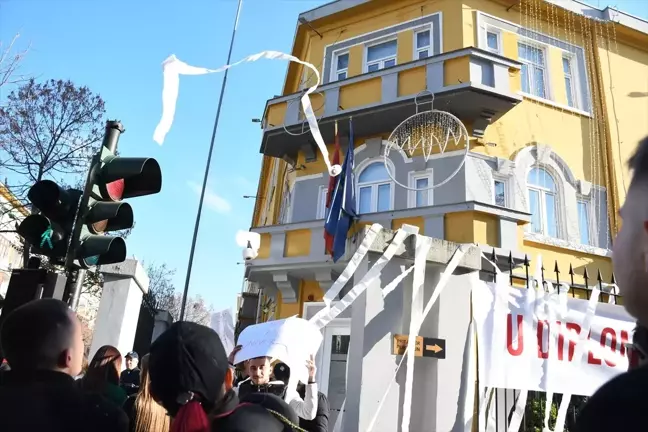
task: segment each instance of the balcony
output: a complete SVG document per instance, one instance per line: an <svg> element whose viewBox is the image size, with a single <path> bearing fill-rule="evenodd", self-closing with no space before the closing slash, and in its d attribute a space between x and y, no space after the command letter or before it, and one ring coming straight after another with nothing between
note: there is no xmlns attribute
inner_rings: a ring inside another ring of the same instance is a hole
<svg viewBox="0 0 648 432"><path fill-rule="evenodd" d="M525 256L517 250L518 240L518 226L529 222L529 214L488 204L471 201L463 203L399 210L362 215L355 227L355 232L362 233L363 226L373 223L379 223L386 229L397 230L403 224L419 225L419 233L437 239L427 258L434 261L454 250L455 243L473 243L490 257L495 253L502 270L508 269L508 259L511 252L514 266L521 264ZM267 288L272 287L280 291L284 302L297 302L300 280L316 280L325 292L341 273L358 246L362 236L354 243L353 239L349 239L346 256L336 263L325 253L324 240L324 219L305 222L261 227L251 229L261 235L261 244L258 257L246 263L246 277L251 281L257 282ZM482 215L478 224L488 224L493 238L467 237L457 236L457 232L471 231L464 216L467 212L476 212ZM493 270L485 260L482 264L484 269ZM383 253L380 245L374 245L377 252Z"/></svg>
<svg viewBox="0 0 648 432"><path fill-rule="evenodd" d="M432 98L426 90L434 94L434 108L451 112L465 123L470 134L477 137L483 136L485 128L523 100L518 94L520 87L520 62L476 48L466 48L380 70L323 85L310 97L325 142L333 142L335 121L353 116L355 136L371 136L389 132L404 120L415 113L417 102L420 110L430 109ZM295 161L299 151L303 151L308 161L317 157L316 147L310 134L306 133L308 127L303 116L300 100L302 93L273 98L266 103L262 125L264 131L261 148L263 154ZM347 129L345 124L339 124L342 133Z"/></svg>

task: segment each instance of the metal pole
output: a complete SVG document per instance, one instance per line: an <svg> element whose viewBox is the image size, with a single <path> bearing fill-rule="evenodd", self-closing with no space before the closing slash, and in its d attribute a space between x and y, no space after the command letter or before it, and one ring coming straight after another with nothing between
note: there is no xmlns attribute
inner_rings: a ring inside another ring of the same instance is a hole
<svg viewBox="0 0 648 432"><path fill-rule="evenodd" d="M72 310L76 312L78 305L82 288L86 275L86 269L78 269L74 278L70 275L71 282L70 282L72 289L70 298L69 305Z"/></svg>
<svg viewBox="0 0 648 432"><path fill-rule="evenodd" d="M88 173L84 190L79 200L72 231L72 235L67 249L65 261L65 268L69 272L68 285L71 291L65 290L70 293L69 305L75 312L80 297L81 291L86 275L86 270L82 269L76 270L74 262L79 243L82 227L82 222L88 209L89 200L95 181L98 170L101 164L102 148L106 148L113 153L116 149L117 145L120 136L125 130L119 121L112 121L108 120L106 124L104 139L98 153L93 158ZM70 277L76 272L76 279Z"/></svg>
<svg viewBox="0 0 648 432"><path fill-rule="evenodd" d="M181 306L179 321L182 321L184 317L187 298L195 250L199 228L206 187L208 179L217 130L222 106L223 98L226 86L229 68L224 73L213 129L205 170L201 193L196 218L186 277ZM239 0L238 3L234 26L232 33L226 64L230 64L240 13L242 6L242 0Z"/></svg>

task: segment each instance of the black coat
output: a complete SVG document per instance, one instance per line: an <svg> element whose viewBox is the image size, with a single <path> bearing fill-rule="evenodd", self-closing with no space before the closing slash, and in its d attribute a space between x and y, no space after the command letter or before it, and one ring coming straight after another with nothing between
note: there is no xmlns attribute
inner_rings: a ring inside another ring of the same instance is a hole
<svg viewBox="0 0 648 432"><path fill-rule="evenodd" d="M136 368L131 370L127 369L121 372L120 379L120 385L126 392L129 396L137 393L140 385L140 368Z"/></svg>
<svg viewBox="0 0 648 432"><path fill-rule="evenodd" d="M288 404L275 395L264 393L251 393L244 399L240 401L234 392L230 391L223 402L211 415L213 432L292 432L296 430L291 425L298 425L298 418Z"/></svg>
<svg viewBox="0 0 648 432"><path fill-rule="evenodd" d="M0 385L0 431L5 432L82 432L86 431L101 432L128 432L128 418L121 409L97 395L90 396L82 393L72 377L60 372L42 371L26 375L10 371L2 374Z"/></svg>
<svg viewBox="0 0 648 432"><path fill-rule="evenodd" d="M648 372L648 366L644 366L629 372L621 374L604 385L590 398L578 416L576 426L568 430L576 432L607 432L644 431L648 422Z"/></svg>
<svg viewBox="0 0 648 432"><path fill-rule="evenodd" d="M329 411L330 411L328 399L326 395L318 391L318 403L316 417L312 420L299 419L300 427L304 429L308 432L329 432ZM305 397L305 386L300 385L297 390L303 400Z"/></svg>

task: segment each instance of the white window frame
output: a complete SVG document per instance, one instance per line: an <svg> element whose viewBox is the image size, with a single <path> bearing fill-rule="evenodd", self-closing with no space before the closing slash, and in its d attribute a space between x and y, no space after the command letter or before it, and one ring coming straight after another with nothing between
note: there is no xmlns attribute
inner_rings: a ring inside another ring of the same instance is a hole
<svg viewBox="0 0 648 432"><path fill-rule="evenodd" d="M494 205L497 205L496 201L496 197L495 182L499 182L503 183L504 187L504 195L505 203L504 208L512 208L511 195L510 190L510 186L509 181L510 177L499 174L493 173L493 188L492 201Z"/></svg>
<svg viewBox="0 0 648 432"><path fill-rule="evenodd" d="M385 39L380 39L372 42L365 45L363 67L364 74L369 72L368 69L370 65L376 64L380 65L378 71L385 69L384 65L385 61L394 60L394 66L398 64L398 58L397 60L398 50L398 40L395 34ZM392 41L396 43L396 52L393 56L385 57L368 63L368 51L371 47L387 43Z"/></svg>
<svg viewBox="0 0 648 432"><path fill-rule="evenodd" d="M389 209L384 211L394 211L395 184L391 179L361 183L359 180L362 173L366 168L375 163L382 164L385 169L391 169L391 172L395 172L393 166L389 168L384 166L384 159L382 158L374 158L363 161L356 169L356 199L357 209L359 214L365 214L378 213L377 207L378 201L378 189L379 185L390 184L390 198ZM365 187L371 187L371 210L366 213L360 213L360 189Z"/></svg>
<svg viewBox="0 0 648 432"><path fill-rule="evenodd" d="M328 193L328 186L323 185L319 187L318 194L318 200L316 218L317 220L326 219L326 197Z"/></svg>
<svg viewBox="0 0 648 432"><path fill-rule="evenodd" d="M433 49L434 41L433 39L434 35L433 28L432 24L418 29L414 31L413 40L413 61L420 60L419 53L426 50L428 51L428 55L426 58L432 57L434 54ZM428 31L430 35L430 43L428 46L419 48L417 45L417 38L418 34Z"/></svg>
<svg viewBox="0 0 648 432"><path fill-rule="evenodd" d="M569 105L568 99L564 102L571 108L576 109L580 109L580 101L577 83L578 78L578 74L574 72L576 72L574 59L573 55L565 52L562 56L561 61L561 70L563 70L563 83L565 80L565 78L570 78L571 88L566 88L567 94L571 93L572 100L573 106ZM562 61L566 59L569 63L569 73L565 73L563 68Z"/></svg>
<svg viewBox="0 0 648 432"><path fill-rule="evenodd" d="M484 35L484 50L495 53L503 56L503 50L502 43L503 39L502 34L502 30L498 28L491 26L486 25ZM488 46L488 33L492 33L496 35L497 41L497 49L493 49Z"/></svg>
<svg viewBox="0 0 648 432"><path fill-rule="evenodd" d="M545 86L546 94L544 98L520 91L518 93L529 99L535 100L565 110L571 111L581 115L591 117L592 103L592 95L583 90L588 82L587 71L583 69L581 62L586 55L584 47L542 32L537 29L528 28L492 15L476 10L476 21L478 32L478 47L489 52L486 31L492 31L509 32L517 36L518 41L538 48L545 49ZM571 107L561 101L560 103L555 101L554 83L549 75L553 70L554 59L546 56L547 47L560 50L563 54L573 57L572 66L572 74L574 79L575 99L576 108ZM528 30L538 35L541 40L535 37L521 35L520 30ZM505 49L500 41L501 50Z"/></svg>
<svg viewBox="0 0 648 432"><path fill-rule="evenodd" d="M578 220L578 240L581 245L581 235L580 216L578 210L578 205L581 203L585 204L586 208L586 214L588 226L587 225L589 242L586 246L597 246L599 241L595 238L596 236L596 231L595 229L597 222L593 216L592 207L592 202L590 198L580 194L576 196L576 213Z"/></svg>
<svg viewBox="0 0 648 432"><path fill-rule="evenodd" d="M529 222L529 231L537 235L541 235L550 238L555 238L562 239L562 212L560 211L562 202L561 190L556 175L543 166L534 165L530 167L526 174L526 197L528 205L527 211L531 214L530 203L531 203L529 190L533 190L539 192L540 220L542 230L539 234L531 231L533 225ZM528 182L528 174L535 168L542 169L550 175L556 188L554 193L550 189L541 187L536 185L530 185ZM548 234L546 199L545 198L547 194L552 194L555 198L555 205L556 237L553 237Z"/></svg>
<svg viewBox="0 0 648 432"><path fill-rule="evenodd" d="M424 171L413 171L409 173L409 184L411 188L416 188L416 181L420 179L427 178L429 186L433 185L433 169L429 168ZM416 203L417 190L408 190L408 208L418 208ZM434 189L429 189L426 191L419 191L427 194L427 199L428 203L425 207L434 205L433 197L433 193Z"/></svg>
<svg viewBox="0 0 648 432"><path fill-rule="evenodd" d="M337 78L340 73L346 73L346 78L345 79L349 78L348 72L348 68L339 70L337 69L338 61L338 57L344 55L349 56L349 62L350 60L349 50L344 50L334 52L332 56L332 64L331 71L330 82L341 81Z"/></svg>
<svg viewBox="0 0 648 432"><path fill-rule="evenodd" d="M548 72L549 66L549 62L547 50L547 46L531 39L523 38L519 38L517 48L522 44L541 51L544 60L543 65L539 65L528 60L522 59L518 57L518 61L527 65L528 68L540 67L543 73L544 91L544 96L540 96L533 93L534 87L531 75L528 76L529 80L529 88L531 93L524 92L521 85L520 92L525 95L544 100L552 100L551 84ZM520 69L520 78L524 78Z"/></svg>

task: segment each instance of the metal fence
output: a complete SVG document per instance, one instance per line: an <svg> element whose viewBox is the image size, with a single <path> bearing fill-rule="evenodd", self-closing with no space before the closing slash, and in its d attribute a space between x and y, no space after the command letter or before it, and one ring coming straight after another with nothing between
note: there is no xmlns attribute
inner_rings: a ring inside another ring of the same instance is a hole
<svg viewBox="0 0 648 432"><path fill-rule="evenodd" d="M559 267L558 261L554 261L553 265L545 267L545 262L541 268L541 283L546 291L548 287L548 282L554 284L566 283L570 288L569 292L573 298L590 298L591 288L595 283L602 292L601 301L607 302L611 295L615 304L619 298L614 274L609 275L609 283L605 282L600 270L596 269L596 276L592 277L586 267L577 273L571 264L565 274ZM494 264L501 270L499 277L507 277L512 286L531 288L537 288L532 268L532 262L526 254L521 263L513 258L511 253L503 264L494 249L489 259ZM520 390L504 389L496 389L491 399L485 402L494 405L496 431L507 431L508 427L515 405L520 394ZM546 392L529 392L520 432L542 432L544 428L544 421L546 401ZM574 427L576 419L580 410L587 401L587 397L579 396L572 396L569 406L564 431L567 432ZM549 427L554 430L557 414L562 398L561 394L554 394L553 398L549 421ZM482 270L493 282L497 282L498 272L491 264L491 270ZM582 283L576 282L582 279Z"/></svg>

